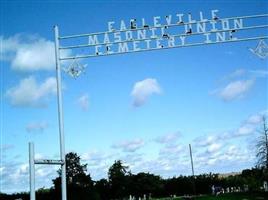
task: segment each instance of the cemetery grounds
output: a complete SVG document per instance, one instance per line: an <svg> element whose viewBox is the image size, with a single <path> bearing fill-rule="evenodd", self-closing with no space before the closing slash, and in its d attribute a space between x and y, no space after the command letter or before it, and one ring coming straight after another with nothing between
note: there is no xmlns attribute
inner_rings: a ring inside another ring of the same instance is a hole
<svg viewBox="0 0 268 200"><path fill-rule="evenodd" d="M213 195L206 195L198 197L197 197L193 200L268 200L268 193L232 193L228 194L222 194L217 196ZM178 197L176 198L170 198L152 199L155 200L185 200L188 198Z"/></svg>

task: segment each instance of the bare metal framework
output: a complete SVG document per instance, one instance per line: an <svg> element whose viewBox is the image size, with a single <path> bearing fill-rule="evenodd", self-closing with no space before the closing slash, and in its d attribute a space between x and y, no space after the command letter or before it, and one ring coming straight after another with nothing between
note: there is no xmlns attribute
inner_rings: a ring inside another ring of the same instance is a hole
<svg viewBox="0 0 268 200"><path fill-rule="evenodd" d="M37 164L50 165L60 165L61 167L61 186L62 200L67 200L67 195L66 174L65 149L64 129L63 118L62 94L61 81L61 69L59 57L60 56L59 45L59 31L57 26L54 27L55 45L55 53L56 69L57 89L57 93L58 115L59 131L60 153L60 160L44 159L40 160L36 160L34 157L34 145L33 143L29 143L29 160L30 188L30 198L31 200L35 200L36 199L35 192L35 165Z"/></svg>
<svg viewBox="0 0 268 200"><path fill-rule="evenodd" d="M135 27L127 28L123 30L114 30L94 33L73 35L64 36L60 36L58 27L54 26L55 42L56 72L57 84L58 119L59 125L60 155L60 160L51 160L47 159L39 160L34 159L34 144L29 142L30 197L31 200L35 200L35 170L34 168L36 164L47 165L57 165L61 166L61 170L62 200L67 200L66 179L65 145L64 140L63 112L61 86L61 62L63 61L74 60L69 67L64 69L68 74L75 78L79 76L85 69L85 66L80 64L78 61L80 59L129 53L151 51L165 49L189 47L200 46L214 44L218 44L238 42L260 40L259 45L254 49L250 49L251 52L263 59L268 57L268 45L263 41L268 38L267 30L268 26L267 22L268 14L260 14L258 15L252 15L236 17L222 18L215 17L209 20L201 21L179 22L166 25ZM161 29L161 34L153 37L133 38L114 41L106 40L106 42L88 42L87 44L61 45L60 43L65 41L77 39L101 36L107 37L107 35L143 31L150 30L157 30ZM218 29L214 29L207 31L193 31L192 26L200 24L203 26L207 23L225 23L229 20L239 20L239 25L232 27L226 27L220 30ZM242 20L247 20L250 19L264 19L263 24L243 26L242 24ZM188 27L188 30L183 33L165 32L163 31L177 27ZM205 36L206 40L201 42L197 40L186 43L184 39L198 36ZM121 45L121 50L116 52L110 50L112 45ZM136 45L143 41L147 43L147 48L138 48ZM95 49L91 54L78 52L79 50L88 51L89 47ZM217 40L213 41L209 39L210 34L217 34ZM150 47L148 41L156 41L156 47ZM71 56L64 56L63 51L71 51ZM181 43L176 45L173 41L177 38L181 39ZM133 43L134 49L130 50L127 48L129 43ZM159 41L168 41L168 45L162 45ZM239 33L243 33L239 37L235 37L233 33ZM254 35L251 35L245 31L254 31ZM191 153L191 160L193 176L194 176L192 157ZM99 52L99 48L105 49L107 51ZM228 36L226 38L225 32Z"/></svg>

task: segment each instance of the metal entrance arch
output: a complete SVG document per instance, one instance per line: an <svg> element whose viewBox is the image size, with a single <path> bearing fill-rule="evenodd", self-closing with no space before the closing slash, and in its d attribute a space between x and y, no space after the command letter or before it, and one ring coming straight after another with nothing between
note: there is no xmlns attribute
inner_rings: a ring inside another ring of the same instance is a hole
<svg viewBox="0 0 268 200"><path fill-rule="evenodd" d="M267 22L268 14L263 14L223 18L219 17L219 10L211 10L209 17L205 17L202 11L195 20L191 14L176 14L176 17L169 15L163 17L157 16L152 18L151 26L142 18L139 23L136 19L132 19L128 22L121 20L119 27L114 29L115 22L108 22L108 31L94 33L64 36L60 36L58 27L54 26L55 40L55 49L56 67L57 89L58 117L59 129L60 151L60 160L38 160L34 159L34 144L29 142L30 199L35 200L35 164L60 165L61 169L62 200L67 200L66 181L66 171L64 129L61 82L61 61L73 60L73 62L63 70L76 79L86 67L78 62L79 59L122 54L127 53L141 52L165 49L201 46L205 45L227 43L258 40L261 40L256 49L248 49L263 60L268 56L268 47L265 42L268 37L267 30L268 26ZM65 50L72 51L72 56L61 56ZM77 38L86 40L83 44L75 41ZM258 19L259 24L255 24L254 19ZM247 20L249 25L245 25Z"/></svg>

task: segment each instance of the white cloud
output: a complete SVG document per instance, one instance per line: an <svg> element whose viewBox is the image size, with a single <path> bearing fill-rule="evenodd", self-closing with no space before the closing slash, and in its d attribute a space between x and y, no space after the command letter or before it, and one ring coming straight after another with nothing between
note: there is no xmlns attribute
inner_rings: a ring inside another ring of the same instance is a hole
<svg viewBox="0 0 268 200"><path fill-rule="evenodd" d="M131 95L133 98L133 106L138 107L144 105L149 97L154 94L160 94L161 92L160 86L159 85L156 79L148 78L146 79L135 83L131 93Z"/></svg>
<svg viewBox="0 0 268 200"><path fill-rule="evenodd" d="M77 103L79 106L83 111L87 111L89 107L89 98L88 94L84 94L78 98Z"/></svg>
<svg viewBox="0 0 268 200"><path fill-rule="evenodd" d="M29 163L24 163L11 161L9 162L3 162L1 168L0 167L1 175L0 184L6 186L4 187L3 188L3 192L10 193L19 192L23 192L27 191L27 185L29 185ZM57 169L54 168L50 166L46 166L42 165L44 166L36 166L36 188L45 187L51 187L52 179L56 177L57 173Z"/></svg>
<svg viewBox="0 0 268 200"><path fill-rule="evenodd" d="M247 121L247 123L252 124L259 124L262 120L263 115L259 114L255 114L255 115L250 116Z"/></svg>
<svg viewBox="0 0 268 200"><path fill-rule="evenodd" d="M265 114L261 112L258 113L253 115L252 115L240 125L240 127L234 132L234 136L246 136L251 135L255 133L259 125L261 124L262 120L262 119Z"/></svg>
<svg viewBox="0 0 268 200"><path fill-rule="evenodd" d="M102 178L107 178L107 174L109 167L113 164L114 160L120 159L118 158L118 154L111 153L109 152L105 152L98 150L95 149L88 152L82 153L81 156L82 163L86 163L88 164L87 167L88 172L94 180L98 180Z"/></svg>
<svg viewBox="0 0 268 200"><path fill-rule="evenodd" d="M240 149L236 146L234 145L230 145L225 153L225 154L229 155L233 155L238 154Z"/></svg>
<svg viewBox="0 0 268 200"><path fill-rule="evenodd" d="M214 149L215 151L216 149L216 148L221 146L222 145L218 143L221 141L225 141L229 139L231 139L235 136L239 136L238 135L234 135L234 132L232 131L226 131L226 132L215 134L207 135L203 135L198 137L193 140L193 145L199 147L205 147L207 148L207 152L212 153Z"/></svg>
<svg viewBox="0 0 268 200"><path fill-rule="evenodd" d="M209 145L207 149L208 152L210 153L214 153L218 151L218 149L219 151L222 146L220 143L212 143L214 144Z"/></svg>
<svg viewBox="0 0 268 200"><path fill-rule="evenodd" d="M141 139L133 139L135 140L127 141L123 141L116 144L112 145L112 148L122 149L125 152L134 152L138 150L139 149L144 146L144 141Z"/></svg>
<svg viewBox="0 0 268 200"><path fill-rule="evenodd" d="M210 135L208 136L204 135L206 136L200 136L195 139L194 140L195 145L200 147L204 147L210 145L211 145L218 140L218 137L215 135Z"/></svg>
<svg viewBox="0 0 268 200"><path fill-rule="evenodd" d="M266 70L252 70L242 69L238 69L233 72L222 78L223 81L228 81L228 84L221 88L215 90L210 93L214 95L216 95L215 94L225 101L229 101L243 97L251 90L255 83L255 81L259 80L261 78L266 78L268 75L268 71Z"/></svg>
<svg viewBox="0 0 268 200"><path fill-rule="evenodd" d="M223 80L232 80L243 77L246 78L251 78L251 79L267 77L268 75L268 71L266 70L261 70L263 69L259 70L260 69L256 70L250 70L244 69L240 68L242 69L238 69L232 72L223 78Z"/></svg>
<svg viewBox="0 0 268 200"><path fill-rule="evenodd" d="M48 123L45 121L35 121L37 122L32 122L27 125L26 128L27 132L42 132L48 127Z"/></svg>
<svg viewBox="0 0 268 200"><path fill-rule="evenodd" d="M223 78L227 80L229 79L233 79L239 77L240 77L246 74L248 72L244 69L238 69L228 75Z"/></svg>
<svg viewBox="0 0 268 200"><path fill-rule="evenodd" d="M14 52L16 48L19 44L18 37L20 36L16 35L14 36L9 38L5 38L2 36L0 36L1 50L1 60L7 61L11 60L14 55Z"/></svg>
<svg viewBox="0 0 268 200"><path fill-rule="evenodd" d="M3 152L14 148L14 145L12 144L1 144L0 148L0 152L1 150Z"/></svg>
<svg viewBox="0 0 268 200"><path fill-rule="evenodd" d="M170 157L170 156L175 154L175 156L179 156L177 155L182 152L185 148L184 149L182 145L168 145L166 146L162 149L159 152L160 155L162 155Z"/></svg>
<svg viewBox="0 0 268 200"><path fill-rule="evenodd" d="M240 127L239 128L236 133L236 135L240 136L244 135L248 135L254 133L255 129L253 126L246 124L244 125L243 125Z"/></svg>
<svg viewBox="0 0 268 200"><path fill-rule="evenodd" d="M242 122L239 127L223 132L207 135L200 136L194 139L194 145L198 146L199 147L205 147L210 146L211 150L217 145L213 145L213 144L217 144L220 142L228 140L232 140L237 137L249 137L256 133L257 129L260 125L261 124L263 115L266 115L262 112L259 112L259 113L252 115Z"/></svg>
<svg viewBox="0 0 268 200"><path fill-rule="evenodd" d="M54 42L41 37L35 35L31 35L17 34L17 35L6 38L0 35L0 39L2 44L2 51L1 60L10 61L13 69L21 71L28 71L47 70L51 70L55 69L55 49ZM63 57L70 55L70 51L64 51L60 53Z"/></svg>
<svg viewBox="0 0 268 200"><path fill-rule="evenodd" d="M254 84L254 80L238 80L240 81L235 81L231 82L226 86L218 92L218 95L225 101L230 101L239 98L243 97L252 87Z"/></svg>
<svg viewBox="0 0 268 200"><path fill-rule="evenodd" d="M226 143L227 144L216 144L211 146L211 152L208 152L208 149L204 152L199 153L197 156L194 156L194 160L196 168L196 170L197 168L199 173L211 171L209 172L223 173L221 172L227 173L225 172L239 171L248 167L251 167L254 162L254 155L246 149L244 148L238 148L240 147L234 144L230 144Z"/></svg>
<svg viewBox="0 0 268 200"><path fill-rule="evenodd" d="M19 84L16 86L7 90L6 92L6 96L10 99L11 104L15 106L28 106L41 107L46 106L46 99L51 95L55 94L56 92L56 80L54 77L50 77L46 79L43 83L38 84L36 80L33 76L29 77L21 80Z"/></svg>
<svg viewBox="0 0 268 200"><path fill-rule="evenodd" d="M268 71L266 70L250 70L249 72L252 76L262 78L263 77L267 77L268 75Z"/></svg>
<svg viewBox="0 0 268 200"><path fill-rule="evenodd" d="M34 158L37 160L46 158L45 157L45 156L39 153L35 153L35 154Z"/></svg>
<svg viewBox="0 0 268 200"><path fill-rule="evenodd" d="M90 166L97 165L101 162L105 162L109 159L115 156L113 155L115 154L107 153L102 151L96 150L92 150L88 152L82 154L81 157L82 161L88 161Z"/></svg>
<svg viewBox="0 0 268 200"><path fill-rule="evenodd" d="M181 135L180 132L173 132L175 133L170 133L163 136L161 136L155 139L156 142L163 144L168 143L172 143L177 141Z"/></svg>
<svg viewBox="0 0 268 200"><path fill-rule="evenodd" d="M45 39L40 39L30 44L24 45L18 48L16 52L16 56L12 62L12 66L14 69L21 70L28 70L32 71L40 69L46 69L44 70L52 69L55 64L55 58L53 50L54 50L54 46L53 42L44 40Z"/></svg>

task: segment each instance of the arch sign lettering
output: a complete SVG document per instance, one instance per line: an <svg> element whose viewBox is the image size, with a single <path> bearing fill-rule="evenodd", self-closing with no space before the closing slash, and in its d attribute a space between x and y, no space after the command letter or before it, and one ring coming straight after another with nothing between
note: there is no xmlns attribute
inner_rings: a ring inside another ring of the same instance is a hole
<svg viewBox="0 0 268 200"><path fill-rule="evenodd" d="M222 18L220 14L219 10L211 10L210 13L206 13L200 12L193 16L191 13L160 16L156 16L149 19L131 19L128 21L121 20L117 22L111 21L107 23L107 31L87 34L64 36L58 36L63 45L58 48L61 51L72 49L73 50L79 50L77 55L69 57L60 57L60 60L65 60L79 58L85 58L101 56L121 54L126 53L147 51L163 49L186 47L222 43L255 40L267 39L268 35L256 35L256 29L264 29L268 27L267 20L268 14L234 17ZM256 20L257 17L259 24L255 24ZM75 41L79 37L79 42Z"/></svg>

